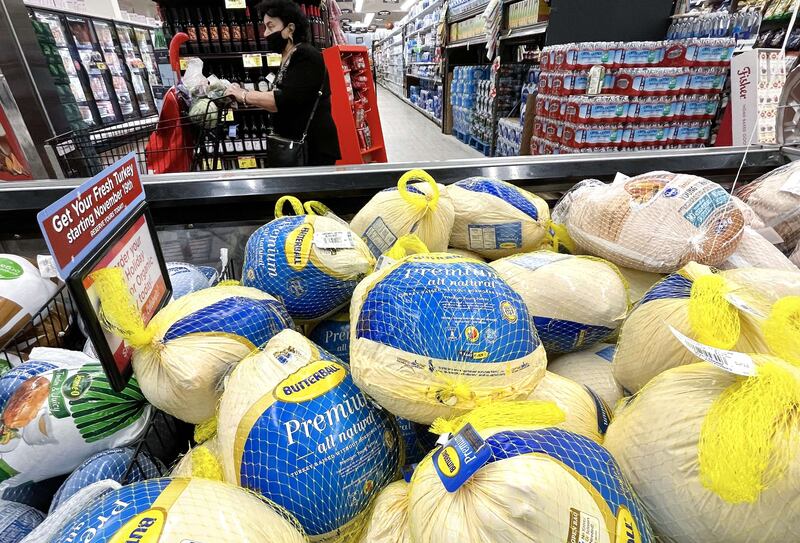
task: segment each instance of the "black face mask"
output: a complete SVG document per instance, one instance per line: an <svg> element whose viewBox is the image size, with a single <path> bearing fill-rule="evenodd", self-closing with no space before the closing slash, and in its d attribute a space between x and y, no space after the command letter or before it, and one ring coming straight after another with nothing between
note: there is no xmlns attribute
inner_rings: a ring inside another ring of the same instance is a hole
<svg viewBox="0 0 800 543"><path fill-rule="evenodd" d="M282 37L282 30L278 30L270 34L265 38L267 51L275 53L280 53L282 54L285 49L289 39Z"/></svg>

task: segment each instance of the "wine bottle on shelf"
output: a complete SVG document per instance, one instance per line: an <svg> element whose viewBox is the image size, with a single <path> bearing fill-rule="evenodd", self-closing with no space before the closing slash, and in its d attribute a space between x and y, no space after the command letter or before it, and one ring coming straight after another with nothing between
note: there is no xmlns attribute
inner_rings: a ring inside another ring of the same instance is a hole
<svg viewBox="0 0 800 543"><path fill-rule="evenodd" d="M256 36L256 32L257 26L254 22L251 16L250 8L247 6L245 13L245 36L247 40L249 51L258 51L258 44Z"/></svg>
<svg viewBox="0 0 800 543"><path fill-rule="evenodd" d="M250 75L250 70L246 69L245 70L245 77L243 81L243 88L247 89L249 91L254 91L255 89L255 84Z"/></svg>
<svg viewBox="0 0 800 543"><path fill-rule="evenodd" d="M236 125L234 144L234 148L236 153L243 153L244 149L243 130L241 130L241 124Z"/></svg>
<svg viewBox="0 0 800 543"><path fill-rule="evenodd" d="M267 126L266 117L266 113L259 116L261 121L259 129L261 142L261 147L263 151L267 151L267 140L269 133Z"/></svg>
<svg viewBox="0 0 800 543"><path fill-rule="evenodd" d="M309 6L308 8L310 12L311 17L310 18L314 40L314 45L319 48L320 46L320 32L319 23L318 19L316 15L316 11L314 6Z"/></svg>
<svg viewBox="0 0 800 543"><path fill-rule="evenodd" d="M312 6L314 14L314 19L316 28L317 40L317 44L319 48L323 48L324 46L323 31L322 26L322 21L319 8L316 6Z"/></svg>
<svg viewBox="0 0 800 543"><path fill-rule="evenodd" d="M229 79L230 83L233 84L239 84L241 87L241 80L236 72L235 68L231 68L231 75Z"/></svg>
<svg viewBox="0 0 800 543"><path fill-rule="evenodd" d="M213 53L218 53L222 52L220 44L219 27L219 23L216 18L212 9L208 7L207 14L207 18L208 32L210 52Z"/></svg>
<svg viewBox="0 0 800 543"><path fill-rule="evenodd" d="M233 153L235 150L235 146L234 141L236 133L235 129L235 125L230 125L228 131L227 138L225 138L225 153Z"/></svg>
<svg viewBox="0 0 800 543"><path fill-rule="evenodd" d="M252 120L251 131L252 147L254 152L262 152L262 142L257 121L258 117L253 114Z"/></svg>
<svg viewBox="0 0 800 543"><path fill-rule="evenodd" d="M240 52L243 50L242 29L237 17L228 10L230 17L229 21L231 41L232 52Z"/></svg>
<svg viewBox="0 0 800 543"><path fill-rule="evenodd" d="M252 152L253 150L252 136L251 135L250 127L246 120L242 120L242 130L243 150L246 152Z"/></svg>
<svg viewBox="0 0 800 543"><path fill-rule="evenodd" d="M213 52L211 46L209 29L203 17L203 10L198 7L197 12L198 16L196 28L201 52L205 53L209 53Z"/></svg>
<svg viewBox="0 0 800 543"><path fill-rule="evenodd" d="M189 8L185 8L185 23L186 33L189 38L187 45L190 45L193 52L201 52L200 45L198 39L198 33L195 24L192 20Z"/></svg>
<svg viewBox="0 0 800 543"><path fill-rule="evenodd" d="M270 89L270 85L262 68L260 72L260 75L258 79L257 88L260 92L268 92Z"/></svg>
<svg viewBox="0 0 800 543"><path fill-rule="evenodd" d="M226 12L221 9L218 10L219 17L219 35L221 52L226 53L231 51L231 37L230 28L226 16Z"/></svg>

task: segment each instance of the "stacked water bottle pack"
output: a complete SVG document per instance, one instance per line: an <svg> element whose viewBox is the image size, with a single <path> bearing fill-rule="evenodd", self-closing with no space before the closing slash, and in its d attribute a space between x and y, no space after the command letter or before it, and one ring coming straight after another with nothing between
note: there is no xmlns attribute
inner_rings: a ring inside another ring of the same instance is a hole
<svg viewBox="0 0 800 543"><path fill-rule="evenodd" d="M431 82L426 80L421 80L420 85L413 85L409 86L409 100L420 108L427 111L437 118L442 119L442 89L441 85L435 85Z"/></svg>
<svg viewBox="0 0 800 543"><path fill-rule="evenodd" d="M517 117L508 117L499 119L497 130L497 137L495 151L495 156L517 156L519 155L523 126Z"/></svg>
<svg viewBox="0 0 800 543"><path fill-rule="evenodd" d="M473 118L476 110L485 110L487 106L483 100L478 101L479 87L488 89L490 72L489 66L459 66L454 68L453 78L451 82L450 93L450 103L452 107L453 119L453 134L464 143L470 143L472 132Z"/></svg>
<svg viewBox="0 0 800 543"><path fill-rule="evenodd" d="M708 143L727 76L727 67L734 48L734 40L729 38L693 38L680 41L619 43L615 42L572 44L548 47L543 50L541 60L542 72L539 79L531 153L538 154L638 150L703 146Z"/></svg>
<svg viewBox="0 0 800 543"><path fill-rule="evenodd" d="M528 96L538 92L538 86L540 75L540 68L537 66L533 66L529 69L520 91L520 114L519 112L520 123L524 125L525 119L525 113Z"/></svg>
<svg viewBox="0 0 800 543"><path fill-rule="evenodd" d="M492 95L491 81L486 80L478 81L478 88L475 105L475 110L472 119L471 133L473 138L472 145L481 152L488 156L490 153L491 142L494 130L493 115L493 111L495 99Z"/></svg>

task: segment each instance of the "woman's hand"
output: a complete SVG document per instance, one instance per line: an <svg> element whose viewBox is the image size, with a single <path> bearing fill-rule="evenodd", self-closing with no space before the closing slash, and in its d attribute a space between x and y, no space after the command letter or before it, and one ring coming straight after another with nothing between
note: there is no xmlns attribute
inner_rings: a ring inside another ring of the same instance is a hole
<svg viewBox="0 0 800 543"><path fill-rule="evenodd" d="M237 84L233 84L228 86L225 92L225 96L231 96L238 102L242 103L244 99L244 90Z"/></svg>

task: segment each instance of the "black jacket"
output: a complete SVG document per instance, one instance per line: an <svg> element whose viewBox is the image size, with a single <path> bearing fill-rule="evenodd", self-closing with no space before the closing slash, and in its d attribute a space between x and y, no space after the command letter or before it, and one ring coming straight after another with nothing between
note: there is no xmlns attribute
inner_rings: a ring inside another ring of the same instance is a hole
<svg viewBox="0 0 800 543"><path fill-rule="evenodd" d="M310 126L307 138L308 144L310 165L333 165L340 157L337 131L331 114L330 87L327 76L323 84L323 77L326 73L322 54L310 44L300 43L290 56L282 79L277 85L274 93L277 111L273 116L273 123L276 133L283 137L296 140L300 139L310 116L320 88L323 85L323 92Z"/></svg>

